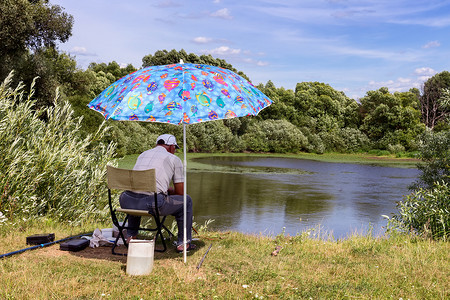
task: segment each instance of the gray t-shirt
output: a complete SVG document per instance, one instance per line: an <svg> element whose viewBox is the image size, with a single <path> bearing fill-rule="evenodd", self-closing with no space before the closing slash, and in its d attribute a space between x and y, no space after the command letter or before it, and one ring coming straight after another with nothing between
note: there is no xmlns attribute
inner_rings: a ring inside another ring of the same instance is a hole
<svg viewBox="0 0 450 300"><path fill-rule="evenodd" d="M140 170L155 169L156 177L157 192L167 194L168 189L172 180L175 183L184 182L184 174L183 165L181 159L170 153L162 146L157 146L154 148L146 151L139 155L135 164L133 170ZM144 192L139 192L142 193L149 194Z"/></svg>

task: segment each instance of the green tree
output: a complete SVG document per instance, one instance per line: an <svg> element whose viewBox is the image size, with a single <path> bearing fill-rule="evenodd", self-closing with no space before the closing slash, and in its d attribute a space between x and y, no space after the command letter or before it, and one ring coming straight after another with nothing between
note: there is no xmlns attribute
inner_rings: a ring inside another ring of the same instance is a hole
<svg viewBox="0 0 450 300"><path fill-rule="evenodd" d="M248 150L260 152L264 152L287 153L287 152L294 153L307 149L308 140L303 134L300 129L286 120L266 120L262 121L254 121L249 127L247 133L242 136L242 137L246 144Z"/></svg>
<svg viewBox="0 0 450 300"><path fill-rule="evenodd" d="M55 92L58 87L61 87L61 92L64 93L71 89L71 84L74 79L74 75L77 71L76 62L72 57L53 48L43 48L35 51L33 54L29 53L25 56L24 65L19 66L16 73L18 78L22 78L25 84L29 84L36 78L35 94L36 100L36 105L38 108L53 105L52 100L56 96Z"/></svg>
<svg viewBox="0 0 450 300"><path fill-rule="evenodd" d="M16 0L2 0L0 3L0 56L3 62L0 67L1 73L0 79L5 78L9 71L15 67L16 61L20 59L21 55L26 54L29 50L33 51L44 47L55 47L57 41L63 42L67 41L70 36L73 22L73 17L64 12L61 6L55 5L51 5L48 0L38 1Z"/></svg>
<svg viewBox="0 0 450 300"><path fill-rule="evenodd" d="M187 126L187 136L189 137L188 148L189 151L198 152L225 152L239 150L243 149L243 145L239 146L239 143L236 138L232 133L229 127L225 126L223 120L216 120L216 121L194 124Z"/></svg>
<svg viewBox="0 0 450 300"><path fill-rule="evenodd" d="M232 71L249 80L247 76L242 72L235 69L232 65L227 63L224 59L214 58L210 55L204 55L198 56L193 53L187 54L185 50L183 49L179 51L173 49L170 51L164 50L160 50L156 51L153 55L151 54L146 55L142 60L143 62L142 66L145 67L157 65L175 64L180 62L181 59L186 63L203 64L221 67Z"/></svg>
<svg viewBox="0 0 450 300"><path fill-rule="evenodd" d="M135 71L136 71L136 69L133 65L129 64L125 67L120 67L118 63L114 61L107 64L105 63L91 63L88 68L90 70L96 73L98 73L102 72L105 74L111 74L113 77L111 83Z"/></svg>
<svg viewBox="0 0 450 300"><path fill-rule="evenodd" d="M56 83L61 83L54 75L59 71L63 71L58 67L53 67L48 63L53 59L58 59L59 54L54 52L57 42L66 42L71 35L73 17L63 11L63 8L57 5L51 5L48 0L35 1L19 0L1 0L0 6L0 80L4 80L13 68L17 71L14 82L23 81L29 86L36 76L40 77L35 86L36 92L35 96L38 100L37 106L53 99ZM55 64L61 62L56 60Z"/></svg>
<svg viewBox="0 0 450 300"><path fill-rule="evenodd" d="M421 187L428 189L433 187L436 182L444 182L450 185L450 131L446 131L435 133L428 130L423 135L421 139L421 146L419 150L419 157L423 163L418 164L418 168L421 172L419 179L412 187L416 189Z"/></svg>
<svg viewBox="0 0 450 300"><path fill-rule="evenodd" d="M271 105L263 110L258 114L257 118L263 120L271 119L278 120L285 119L292 123L296 125L296 119L299 112L295 108L293 105L295 97L295 93L291 90L287 90L283 88L276 88L270 80L265 86L261 85L256 87L260 90L273 101L272 105Z"/></svg>
<svg viewBox="0 0 450 300"><path fill-rule="evenodd" d="M420 112L418 109L418 103L417 95L412 92L405 92L401 93L397 92L393 94L389 93L388 88L380 88L379 90L367 92L366 96L361 99L361 110L363 117L361 129L375 143L378 148L385 149L390 145L394 145L399 144L410 150L417 148L417 137L424 130L424 126L420 123Z"/></svg>
<svg viewBox="0 0 450 300"><path fill-rule="evenodd" d="M79 117L83 116L82 127L81 129L84 135L95 132L104 119L100 114L88 108L88 103L115 81L123 76L136 70L131 64L124 68L120 67L116 62L98 64L92 63L86 71L76 69L71 73L71 77L63 85L63 92L72 106L76 116ZM117 155L134 154L131 149L136 149L136 146L130 146L136 142L129 143L129 138L133 137L133 132L141 133L143 129L139 128L142 124L118 124L122 122L107 122L111 127L110 134L105 136L106 141L112 141L114 136L117 145ZM141 141L145 143L147 139Z"/></svg>
<svg viewBox="0 0 450 300"><path fill-rule="evenodd" d="M298 119L297 122L292 121L299 126L307 126L316 133L324 131L328 132L342 128L345 126L357 128L359 124L358 115L358 105L356 101L345 96L343 92L337 91L327 84L316 82L303 82L297 84L295 91L295 99L293 105L298 112L304 116Z"/></svg>
<svg viewBox="0 0 450 300"><path fill-rule="evenodd" d="M450 114L450 106L446 105L445 96L446 98L445 90L450 88L450 72L444 71L435 75L429 79L424 83L422 96L420 98L420 107L422 116L422 120L425 125L430 129L434 129L439 122L443 122L448 121L448 117Z"/></svg>

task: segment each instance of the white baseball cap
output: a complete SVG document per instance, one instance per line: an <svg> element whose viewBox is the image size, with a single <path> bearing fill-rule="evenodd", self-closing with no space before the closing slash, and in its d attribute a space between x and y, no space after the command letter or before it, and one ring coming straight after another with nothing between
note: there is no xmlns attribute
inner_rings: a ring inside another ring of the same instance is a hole
<svg viewBox="0 0 450 300"><path fill-rule="evenodd" d="M156 140L156 144L158 144L158 141L163 140L165 145L176 145L174 146L178 149L180 148L177 144L175 136L174 136L170 134L162 134L164 135L160 135Z"/></svg>

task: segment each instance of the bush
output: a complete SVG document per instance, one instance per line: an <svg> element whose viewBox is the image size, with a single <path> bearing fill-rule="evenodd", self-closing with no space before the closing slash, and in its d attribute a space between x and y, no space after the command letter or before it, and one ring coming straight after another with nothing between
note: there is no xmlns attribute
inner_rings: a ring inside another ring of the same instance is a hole
<svg viewBox="0 0 450 300"><path fill-rule="evenodd" d="M352 128L341 128L328 132L324 131L319 133L319 135L325 146L326 151L334 151L344 153L348 153L357 152L363 150L369 150L371 142L368 137L358 129Z"/></svg>
<svg viewBox="0 0 450 300"><path fill-rule="evenodd" d="M419 181L414 184L411 188L418 188L420 187L429 188L433 187L436 182L442 182L450 183L450 131L435 133L428 131L423 134L421 141L422 143L420 147L418 156L423 162L417 166L421 173L419 177Z"/></svg>
<svg viewBox="0 0 450 300"><path fill-rule="evenodd" d="M427 189L420 188L412 194L405 197L404 201L399 202L397 206L399 210L399 214L394 216L393 220L402 228L408 231L412 231L418 234L436 239L439 238L448 239L450 234L450 188L448 183L441 182L437 182L433 188Z"/></svg>
<svg viewBox="0 0 450 300"><path fill-rule="evenodd" d="M0 153L2 158L0 162L0 184L1 194L0 211L4 217L9 219L45 216L59 220L81 222L89 217L95 219L106 215L105 179L106 165L114 155L114 144L105 145L98 142L103 139L106 129L103 124L94 134L81 138L79 134L82 118L73 118L73 110L68 102L60 103L55 99L54 107L46 108L35 112L35 101L31 100L33 93L33 85L29 98L24 100L23 93L23 85L19 85L14 91L9 86L12 76L10 75L0 87Z"/></svg>
<svg viewBox="0 0 450 300"><path fill-rule="evenodd" d="M345 148L346 148L344 139L338 134L338 131L329 132L325 131L319 133L319 135L324 144L326 151L328 151L345 152Z"/></svg>
<svg viewBox="0 0 450 300"><path fill-rule="evenodd" d="M367 135L362 132L358 129L352 128L342 128L339 130L339 134L343 141L344 147L343 152L357 152L362 150L364 151L368 150L371 146L370 140Z"/></svg>
<svg viewBox="0 0 450 300"><path fill-rule="evenodd" d="M144 151L154 147L156 144L156 139L159 135L159 133L154 133L149 130L137 122L124 122L110 121L113 123L111 133L111 137L114 142L117 143L117 155L122 156L140 153Z"/></svg>
<svg viewBox="0 0 450 300"><path fill-rule="evenodd" d="M231 151L234 146L230 145L236 145L236 141L229 127L225 126L222 120L216 120L216 121L193 124L187 126L187 130L188 149L195 152L222 152Z"/></svg>
<svg viewBox="0 0 450 300"><path fill-rule="evenodd" d="M392 145L390 143L387 147L387 149L390 153L394 154L403 152L405 151L405 147L400 144L398 144Z"/></svg>
<svg viewBox="0 0 450 300"><path fill-rule="evenodd" d="M405 200L398 204L399 213L392 219L392 224L398 226L407 231L411 231L434 238L441 238L448 239L449 235L450 217L450 132L446 132L434 133L428 130L422 137L422 145L418 156L422 159L423 163L417 166L421 172L419 179L411 188L415 191L410 195L405 197Z"/></svg>
<svg viewBox="0 0 450 300"><path fill-rule="evenodd" d="M246 134L241 137L245 141L248 150L253 151L269 152L284 153L291 152L295 153L306 149L308 141L299 128L298 128L286 120L264 120L266 121L253 122L249 127Z"/></svg>
<svg viewBox="0 0 450 300"><path fill-rule="evenodd" d="M310 129L306 127L301 127L300 129L303 134L307 139L306 150L309 152L311 152L319 154L323 154L325 151L325 146L322 140L319 135L312 133Z"/></svg>

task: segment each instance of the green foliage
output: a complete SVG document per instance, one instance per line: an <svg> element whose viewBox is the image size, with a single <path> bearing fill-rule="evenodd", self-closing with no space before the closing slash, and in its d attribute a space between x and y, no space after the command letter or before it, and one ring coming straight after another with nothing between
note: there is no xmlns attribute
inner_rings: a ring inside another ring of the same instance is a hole
<svg viewBox="0 0 450 300"><path fill-rule="evenodd" d="M1 196L0 209L3 215L10 219L19 218L28 218L44 216L59 220L80 222L88 218L105 217L106 197L98 197L104 194L104 183L107 162L111 160L115 147L111 144L107 146L99 142L104 136L106 129L103 125L93 134L81 139L79 133L81 119L73 117L73 111L68 102L61 102L56 98L53 107L34 110L35 101L30 98L33 93L33 85L29 97L24 99L23 85L19 85L15 90L10 89L11 74L0 87L0 151L2 158L0 165L1 174L0 181Z"/></svg>
<svg viewBox="0 0 450 300"><path fill-rule="evenodd" d="M160 134L157 132L152 132L152 130L148 130L148 126L142 126L145 124L140 124L136 122L122 122L110 121L108 122L111 126L111 134L110 139L119 145L116 151L119 157L129 154L133 154L140 153L144 151L154 147L156 143L156 139Z"/></svg>
<svg viewBox="0 0 450 300"><path fill-rule="evenodd" d="M311 132L308 127L301 127L300 129L303 134L307 139L308 141L306 147L306 151L319 154L323 154L325 151L325 145L320 136Z"/></svg>
<svg viewBox="0 0 450 300"><path fill-rule="evenodd" d="M290 152L294 153L306 149L308 141L299 128L298 128L286 120L267 120L263 121L255 122L249 126L247 133L242 136L247 146L247 149L251 151L262 152L270 152L285 153Z"/></svg>
<svg viewBox="0 0 450 300"><path fill-rule="evenodd" d="M444 71L437 74L427 80L424 84L422 96L420 98L420 105L423 123L430 129L434 129L440 122L444 122L448 124L448 119L450 115L450 106L448 102L448 95L446 91L450 88L450 72Z"/></svg>
<svg viewBox="0 0 450 300"><path fill-rule="evenodd" d="M450 236L450 188L447 182L436 182L434 186L428 189L424 189L420 188L410 195L406 196L404 200L399 202L397 206L399 213L390 221L409 231L428 237L436 239L441 238L447 240Z"/></svg>
<svg viewBox="0 0 450 300"><path fill-rule="evenodd" d="M52 5L47 1L7 0L1 0L0 5L0 80L4 80L11 70L18 70L18 74L15 84L21 79L28 87L36 76L41 77L36 83L36 98L45 105L51 105L51 103L45 103L45 99L53 99L56 85L65 81L57 76L64 72L57 54L48 52L52 50L56 52L56 42L66 42L70 36L73 22L73 17L63 11L63 8L57 5ZM43 104L38 102L38 106Z"/></svg>
<svg viewBox="0 0 450 300"><path fill-rule="evenodd" d="M195 152L219 152L240 151L245 147L235 137L232 133L230 128L224 125L223 120L218 120L213 122L207 122L189 125L187 126L187 130L188 150Z"/></svg>
<svg viewBox="0 0 450 300"><path fill-rule="evenodd" d="M143 62L143 67L158 65L175 64L180 62L180 59L183 59L184 62L195 63L200 63L199 57L194 54L188 54L183 50L179 51L179 52L174 49L173 48L170 52L166 50L160 50L156 51L153 55L151 54L146 55L142 60Z"/></svg>
<svg viewBox="0 0 450 300"><path fill-rule="evenodd" d="M298 83L295 91L275 88L272 82L269 81L265 86L258 87L275 102L272 105L262 111L258 116L259 119L267 119L286 120L298 127L302 133L308 140L305 146L307 151L311 152L322 153L329 151L353 152L367 148L370 142L365 134L361 133L358 129L360 121L359 110L359 106L357 102L347 97L341 92L336 91L327 84L315 82L308 82Z"/></svg>
<svg viewBox="0 0 450 300"><path fill-rule="evenodd" d="M52 101L55 97L55 91L60 86L63 93L70 87L77 69L76 68L76 61L67 54L59 52L53 48L43 48L37 50L32 54L26 55L23 65L17 70L26 85L30 84L34 80L36 81L34 98L35 97L37 101L36 104L37 108L41 107L52 106Z"/></svg>
<svg viewBox="0 0 450 300"><path fill-rule="evenodd" d="M118 63L114 61L107 64L105 63L91 63L87 69L97 74L102 74L102 76L107 76L110 83L105 87L105 88L115 81L123 77L132 72L136 71L136 67L135 69L131 64L129 64L124 68L120 67ZM101 92L103 89L99 91Z"/></svg>
<svg viewBox="0 0 450 300"><path fill-rule="evenodd" d="M405 147L400 144L397 144L393 145L389 144L387 148L387 149L389 152L394 154L403 152L405 151Z"/></svg>
<svg viewBox="0 0 450 300"><path fill-rule="evenodd" d="M367 92L366 96L361 99L361 108L363 115L363 119L361 129L374 142L376 147L380 149L386 149L390 145L400 144L408 150L417 150L417 136L425 130L424 126L420 122L420 112L418 109L419 104L416 93L411 92L397 93L391 94L386 87L378 89L380 90Z"/></svg>
<svg viewBox="0 0 450 300"><path fill-rule="evenodd" d="M204 55L198 56L193 53L187 54L183 49L179 51L173 49L170 51L164 50L160 50L156 51L153 55L151 54L146 55L142 60L143 62L142 66L145 67L157 65L176 64L182 59L184 63L204 64L209 65L221 67L233 71L242 76L248 80L248 78L243 72L239 72L224 60L219 58L214 58L210 55Z"/></svg>
<svg viewBox="0 0 450 300"><path fill-rule="evenodd" d="M433 238L441 238L448 239L449 235L450 215L450 131L437 133L427 130L422 137L422 143L418 156L423 162L417 165L421 173L417 182L411 188L415 190L411 195L406 196L404 200L398 203L397 207L399 211L391 221L390 226L399 228L406 231L413 232Z"/></svg>
<svg viewBox="0 0 450 300"><path fill-rule="evenodd" d="M2 42L0 45L0 57L4 57L13 58L17 53L24 52L28 49L37 49L43 47L55 46L56 41L66 42L70 36L73 22L73 17L64 12L62 7L56 5L52 5L45 1L9 0L2 0L0 3L1 16L0 21L0 39Z"/></svg>
<svg viewBox="0 0 450 300"><path fill-rule="evenodd" d="M413 188L417 188L421 187L428 188L432 188L436 182L441 182L450 183L450 131L435 133L427 130L423 135L421 140L422 142L418 156L423 162L417 166L421 173L419 177L419 181L414 184Z"/></svg>
<svg viewBox="0 0 450 300"><path fill-rule="evenodd" d="M331 132L321 132L319 135L324 143L325 147L328 151L350 153L369 150L371 143L368 137L358 129L352 128L341 128Z"/></svg>
<svg viewBox="0 0 450 300"><path fill-rule="evenodd" d="M295 97L293 105L298 112L305 117L299 118L298 114L296 122L291 122L300 126L309 126L314 132L331 131L341 128L345 126L351 127L355 127L359 126L358 105L354 100L347 98L344 93L335 90L327 84L315 82L305 82L297 84L295 91Z"/></svg>
<svg viewBox="0 0 450 300"><path fill-rule="evenodd" d="M136 70L130 65L125 68L120 68L117 63L113 62L108 64L91 64L89 68L85 71L78 70L74 72L70 81L65 85L63 90L72 106L76 117L83 117L81 130L83 135L95 132L104 120L100 114L88 108L87 104L91 101L100 93L120 77L125 74ZM112 129L109 135L105 135L105 141L109 142L113 140L117 145L117 155L133 154L132 149L143 149L144 145L148 147L146 143L148 137L143 132L147 127L143 124L135 124L131 125L119 124L115 124L121 122L109 122ZM131 146L137 143L140 139L142 142L142 147Z"/></svg>

